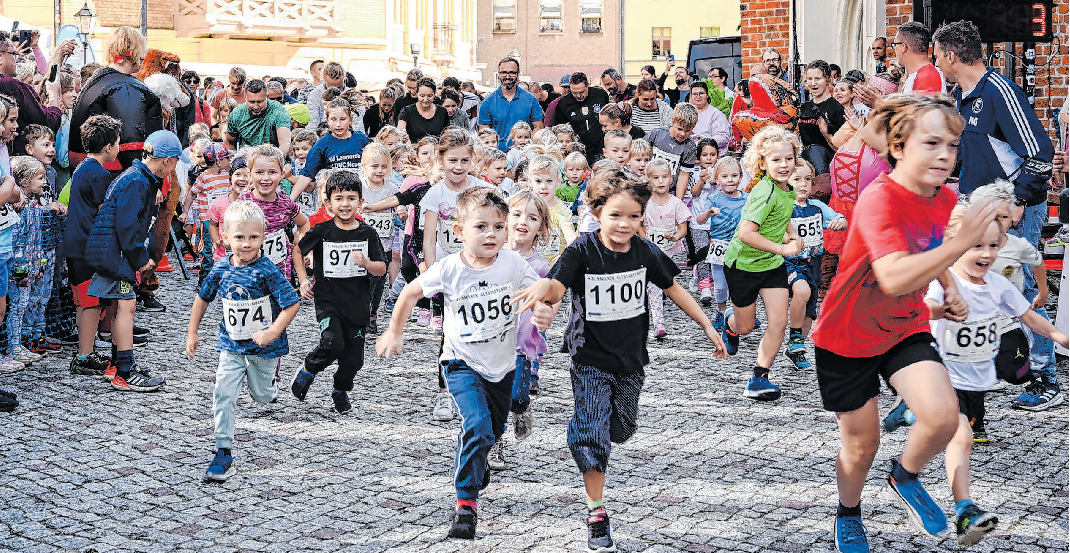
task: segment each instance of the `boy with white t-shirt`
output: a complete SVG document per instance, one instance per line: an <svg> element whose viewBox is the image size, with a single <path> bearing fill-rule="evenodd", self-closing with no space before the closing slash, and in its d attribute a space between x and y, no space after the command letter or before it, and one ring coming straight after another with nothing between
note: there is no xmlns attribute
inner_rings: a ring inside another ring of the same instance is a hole
<svg viewBox="0 0 1070 553"><path fill-rule="evenodd" d="M477 524L476 503L479 493L490 482L486 455L503 434L510 409L516 361L517 311L510 302L515 292L538 281L538 276L521 254L502 248L506 242L508 206L492 187L473 187L461 192L456 199L457 220L452 230L464 246L458 254L444 257L407 285L398 299L389 328L376 343L377 354L388 358L401 352L403 340L402 330L418 298L442 293L446 302L443 349L439 359L443 378L461 416L455 471L457 509L448 537L474 539Z"/></svg>

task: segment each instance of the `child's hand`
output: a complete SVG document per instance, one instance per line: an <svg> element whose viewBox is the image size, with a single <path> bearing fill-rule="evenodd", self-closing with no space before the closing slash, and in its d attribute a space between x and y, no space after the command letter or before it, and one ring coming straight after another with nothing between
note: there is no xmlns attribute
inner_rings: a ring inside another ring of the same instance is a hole
<svg viewBox="0 0 1070 553"><path fill-rule="evenodd" d="M300 282L300 294L302 298L309 300L313 299L314 296L313 291L313 284L308 278Z"/></svg>
<svg viewBox="0 0 1070 553"><path fill-rule="evenodd" d="M720 215L721 210L719 208L711 206L707 211L707 213L711 216L715 217Z"/></svg>
<svg viewBox="0 0 1070 553"><path fill-rule="evenodd" d="M540 331L545 332L552 323L555 313L552 306L540 302L533 307L532 322Z"/></svg>
<svg viewBox="0 0 1070 553"><path fill-rule="evenodd" d="M308 255L304 256L303 261L304 259L304 264L307 269L311 269L313 268L314 260L313 256L310 252Z"/></svg>
<svg viewBox="0 0 1070 553"><path fill-rule="evenodd" d="M393 329L389 329L384 334L377 339L376 344L376 352L379 357L388 359L402 352L403 340L402 335L394 333Z"/></svg>
<svg viewBox="0 0 1070 553"><path fill-rule="evenodd" d="M62 216L67 216L67 207L56 201L54 201L45 206L45 209L52 211L61 215Z"/></svg>
<svg viewBox="0 0 1070 553"><path fill-rule="evenodd" d="M515 306L518 302L523 302L517 311L519 313L532 308L537 304L544 303L544 299L550 290L550 281L547 280L543 285L537 283L528 288L520 290L515 293L511 302Z"/></svg>
<svg viewBox="0 0 1070 553"><path fill-rule="evenodd" d="M707 168L703 167L700 171L699 176L699 180L702 182L706 182L711 179L710 178L709 172Z"/></svg>
<svg viewBox="0 0 1070 553"><path fill-rule="evenodd" d="M723 342L719 332L711 325L705 328L704 329L704 333L714 346L714 358L725 359L729 356L728 355L726 347Z"/></svg>
<svg viewBox="0 0 1070 553"><path fill-rule="evenodd" d="M252 337L252 341L257 345L261 347L266 347L278 337L278 334L270 330L270 326L257 332Z"/></svg>
<svg viewBox="0 0 1070 553"><path fill-rule="evenodd" d="M1060 332L1056 331L1051 337L1053 341L1059 344L1064 348L1070 348L1070 339L1067 334Z"/></svg>
<svg viewBox="0 0 1070 553"><path fill-rule="evenodd" d="M960 322L966 320L968 313L968 307L964 299L955 287L949 287L945 289L944 298L944 318L954 321Z"/></svg>
<svg viewBox="0 0 1070 553"><path fill-rule="evenodd" d="M1048 293L1039 293L1034 299L1031 305L1031 309L1038 309L1043 308L1047 305Z"/></svg>
<svg viewBox="0 0 1070 553"><path fill-rule="evenodd" d="M847 222L845 218L837 219L831 221L828 225L828 229L835 231L841 231L847 229Z"/></svg>
<svg viewBox="0 0 1070 553"><path fill-rule="evenodd" d="M191 358L195 358L195 352L199 345L199 336L195 333L191 333L187 335L185 351L187 355Z"/></svg>
<svg viewBox="0 0 1070 553"><path fill-rule="evenodd" d="M353 258L356 265L361 267L365 267L369 260L364 256L362 252L356 250L353 254Z"/></svg>
<svg viewBox="0 0 1070 553"><path fill-rule="evenodd" d="M138 269L138 272L142 272L151 270L156 267L156 262L150 258L142 267Z"/></svg>
<svg viewBox="0 0 1070 553"><path fill-rule="evenodd" d="M677 237L675 232L668 232L663 234L663 237L670 241L676 241L680 239Z"/></svg>
<svg viewBox="0 0 1070 553"><path fill-rule="evenodd" d="M788 241L782 245L782 250L781 255L787 257L798 255L803 249L804 245L802 239L798 237L793 237L788 239Z"/></svg>

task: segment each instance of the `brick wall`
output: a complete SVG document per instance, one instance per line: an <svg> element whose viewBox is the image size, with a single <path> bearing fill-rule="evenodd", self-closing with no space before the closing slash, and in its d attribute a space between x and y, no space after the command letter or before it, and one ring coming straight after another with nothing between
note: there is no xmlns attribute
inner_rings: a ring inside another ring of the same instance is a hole
<svg viewBox="0 0 1070 553"><path fill-rule="evenodd" d="M153 29L174 29L174 1L158 0L148 0L148 28Z"/></svg>
<svg viewBox="0 0 1070 553"><path fill-rule="evenodd" d="M742 37L741 52L744 76L748 76L750 67L760 62L762 51L771 47L780 51L784 60L788 58L790 34L790 4L788 0L753 1L740 1L741 18L740 31Z"/></svg>
<svg viewBox="0 0 1070 553"><path fill-rule="evenodd" d="M131 26L136 28L140 26L140 2L128 0L96 0L94 10L98 15L98 27L104 27L113 28L121 26Z"/></svg>

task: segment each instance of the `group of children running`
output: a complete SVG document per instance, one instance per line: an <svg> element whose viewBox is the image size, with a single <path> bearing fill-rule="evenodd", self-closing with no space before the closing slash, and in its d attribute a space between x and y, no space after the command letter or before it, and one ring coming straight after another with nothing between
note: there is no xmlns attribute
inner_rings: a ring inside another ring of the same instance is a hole
<svg viewBox="0 0 1070 553"><path fill-rule="evenodd" d="M475 538L480 492L489 484L489 470L503 463L501 444L511 412L517 438L528 437L547 329L560 310L567 319L562 348L568 353L575 408L566 439L586 490L590 552L616 551L604 494L611 447L636 433L650 334L662 340L669 332L663 303L666 296L700 327L718 360L738 353L740 337L758 328L757 298L764 304L765 328L743 396L774 401L781 393L768 374L789 330L785 353L798 368L811 368L805 354L807 336L814 340L816 373L824 408L837 413L843 445L836 462L839 504L835 526L838 551L869 551L860 505L862 488L879 444L881 420L876 403L882 377L900 399L883 423L887 430L912 425L904 453L892 460L886 481L915 524L934 536L947 531L948 518L923 488L918 475L932 457L945 448L959 543L972 544L996 527L996 517L973 504L969 491L969 452L983 424L984 392L995 384L1001 335L1024 325L1066 346L1068 337L1031 311L1019 289L993 270L1015 212L1009 187L996 182L961 200L943 184L953 168L962 121L952 105L939 99L892 95L871 115L887 138L890 173L882 174L859 199L852 224L811 196L815 169L802 159L799 137L774 125L754 136L741 160L722 155L714 141L690 139L698 114L689 103L676 106L671 126L635 140L624 130L608 130L601 159L590 167L569 126L537 130L514 127L512 151L497 151L498 136L453 127L410 146L388 125L373 140L354 130L347 101L334 99L325 107L330 133L319 138L296 135L293 159L268 144L231 153L210 143L194 153L204 169L192 182L185 206L199 209L197 228L206 256L188 327L186 353L194 357L200 343L198 329L211 302L222 302L214 401L216 451L204 479L221 482L234 474L234 411L244 381L256 402L274 402L283 376L279 360L290 352L286 332L304 300L314 300L320 339L290 380L290 392L303 402L320 372L337 362L331 394L335 411L345 414L369 337L379 333L375 351L386 359L401 353L408 322L441 330L434 418L461 418L454 473L457 502L449 537ZM173 135L147 143L147 157L108 186L94 163L106 163L117 147L108 117L93 117L82 131L91 158L75 172L71 195L100 213L85 234L87 262L70 266L79 306L79 333L90 340L71 364L75 373L102 375L120 389L157 390L164 382L136 367L131 349L133 273L153 263L144 254L144 231L125 237L113 214L137 194L144 198L186 153L173 150ZM849 233L820 318L817 301L824 230ZM115 350L110 360L91 351L100 309L115 302ZM28 169L3 182L0 195L16 184L33 192L36 172ZM676 280L683 266L691 269L697 298ZM376 317L383 299L391 321L381 332Z"/></svg>

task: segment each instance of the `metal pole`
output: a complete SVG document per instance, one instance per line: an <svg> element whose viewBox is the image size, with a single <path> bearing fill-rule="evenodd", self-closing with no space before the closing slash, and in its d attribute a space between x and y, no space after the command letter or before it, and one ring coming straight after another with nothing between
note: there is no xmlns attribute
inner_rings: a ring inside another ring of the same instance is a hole
<svg viewBox="0 0 1070 553"><path fill-rule="evenodd" d="M148 0L141 0L141 8L140 29L142 34L147 37L148 25Z"/></svg>
<svg viewBox="0 0 1070 553"><path fill-rule="evenodd" d="M177 261L185 280L189 280L190 276L186 267L178 238L174 226L170 226L170 231L171 239L174 249Z"/></svg>

